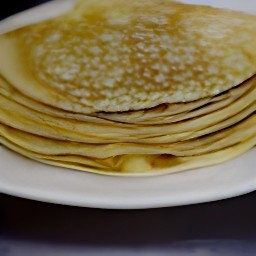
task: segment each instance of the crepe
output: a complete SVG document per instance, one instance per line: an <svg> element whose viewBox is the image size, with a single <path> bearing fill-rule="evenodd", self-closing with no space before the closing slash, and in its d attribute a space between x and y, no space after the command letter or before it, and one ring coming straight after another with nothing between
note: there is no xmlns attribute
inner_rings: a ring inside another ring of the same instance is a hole
<svg viewBox="0 0 256 256"><path fill-rule="evenodd" d="M188 102L215 95L231 88L241 83L256 73L255 17L250 15L202 6L187 5L166 0L162 1L154 0L133 1L115 0L108 1L98 0L79 1L74 10L63 16L2 35L0 39L0 73L19 90L29 96L52 106L75 112L89 113L102 111L113 112L145 109L164 103Z"/></svg>
<svg viewBox="0 0 256 256"><path fill-rule="evenodd" d="M256 17L247 14L203 6L188 5L168 0L123 1L83 0L77 1L59 1L44 6L43 10L49 6L60 6L54 17L52 9L50 20L41 13L42 7L30 11L30 16L21 22L22 26L15 21L21 20L22 15L0 22L0 140L3 145L27 157L47 164L95 173L111 175L156 175L193 169L220 163L241 155L256 145L256 48L255 41ZM60 9L65 10L64 14L60 15ZM36 12L40 13L40 18L36 18Z"/></svg>

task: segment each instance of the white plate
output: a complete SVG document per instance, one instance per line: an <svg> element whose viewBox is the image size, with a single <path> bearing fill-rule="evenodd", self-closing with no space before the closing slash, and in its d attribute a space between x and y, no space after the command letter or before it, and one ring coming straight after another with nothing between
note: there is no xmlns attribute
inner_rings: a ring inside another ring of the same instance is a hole
<svg viewBox="0 0 256 256"><path fill-rule="evenodd" d="M254 191L256 188L256 172L255 162L256 148L245 154L229 162L215 166L186 172L155 177L131 178L112 177L97 175L48 166L24 158L4 148L0 148L0 192L21 197L54 203L88 207L120 209L130 209L149 208L173 206L199 203L228 198ZM218 0L201 1L199 0L186 0L185 2L209 4L241 10L248 11L256 13L256 2L249 0L245 1L237 0L228 1Z"/></svg>
<svg viewBox="0 0 256 256"><path fill-rule="evenodd" d="M250 192L256 189L256 174L255 161L256 149L252 150L244 155L226 163L212 167L180 173L155 177L131 178L111 177L68 170L44 165L24 158L4 148L0 148L0 160L1 164L0 173L0 191L9 194L26 198L55 203L80 206L102 208L132 209L147 208L182 205L198 203L228 198Z"/></svg>

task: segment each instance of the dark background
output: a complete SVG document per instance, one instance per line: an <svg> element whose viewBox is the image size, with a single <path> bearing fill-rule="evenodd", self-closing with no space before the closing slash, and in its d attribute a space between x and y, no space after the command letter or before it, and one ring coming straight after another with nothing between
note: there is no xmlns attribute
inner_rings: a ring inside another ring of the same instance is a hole
<svg viewBox="0 0 256 256"><path fill-rule="evenodd" d="M169 208L125 211L82 208L55 205L22 199L0 194L0 256L38 256L59 255L64 256L69 255L73 256L88 255L161 255L201 256L230 255L256 255L256 192L232 199L198 205ZM0 12L0 19L14 13L47 1L33 0L1 1Z"/></svg>

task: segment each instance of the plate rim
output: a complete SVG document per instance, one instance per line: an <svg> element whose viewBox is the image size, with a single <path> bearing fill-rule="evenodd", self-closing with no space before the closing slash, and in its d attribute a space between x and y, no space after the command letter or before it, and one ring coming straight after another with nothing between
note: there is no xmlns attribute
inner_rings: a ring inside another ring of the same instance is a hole
<svg viewBox="0 0 256 256"><path fill-rule="evenodd" d="M222 200L246 194L256 190L256 172L255 177L250 179L248 178L243 182L226 185L230 181L225 181L222 185L220 190L206 187L202 191L188 194L188 190L184 195L178 193L176 198L167 194L158 196L156 197L148 198L146 194L147 190L142 192L143 196L139 199L129 197L129 195L125 198L119 199L115 199L97 196L83 197L81 193L78 197L70 195L66 197L61 189L54 194L48 192L44 185L38 190L34 188L24 186L24 184L19 184L20 186L16 184L8 183L5 184L0 177L0 192L13 196L43 202L70 206L85 207L103 209L117 209L121 210L142 209L147 209L169 207L182 206L210 202ZM72 176L75 174L80 177L107 179L129 180L129 182L137 180L153 179L157 177L113 177L90 173L85 173L47 165L40 163L31 161L6 148L2 147L0 150L0 160L3 151L13 159L17 158L20 161L37 166L46 171L56 170L55 175L64 179L64 175L59 176L58 170ZM256 151L256 148L253 149L239 157L223 164L179 173L174 173L158 176L158 179L174 179L180 176L188 177L193 175L197 175L201 172L208 177L217 166L219 168L225 165L230 166L236 161L238 162L243 161L249 156L251 160L251 166L253 166L254 155ZM235 170L229 170L224 173L230 175ZM31 170L23 170L23 174L31 172ZM217 175L222 168L216 171ZM44 175L41 171L39 170L40 174Z"/></svg>

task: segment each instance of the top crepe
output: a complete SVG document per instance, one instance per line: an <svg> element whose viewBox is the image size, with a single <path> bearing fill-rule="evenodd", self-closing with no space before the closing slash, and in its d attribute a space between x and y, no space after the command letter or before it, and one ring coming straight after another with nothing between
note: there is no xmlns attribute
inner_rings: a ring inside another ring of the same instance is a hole
<svg viewBox="0 0 256 256"><path fill-rule="evenodd" d="M172 103L189 102L216 95L238 85L256 73L256 17L246 14L203 6L187 5L168 0L108 0L80 0L77 5L64 15L45 21L18 29L0 36L0 74L20 91L26 95L46 104L69 111L84 113L129 111L151 108L164 103Z"/></svg>

